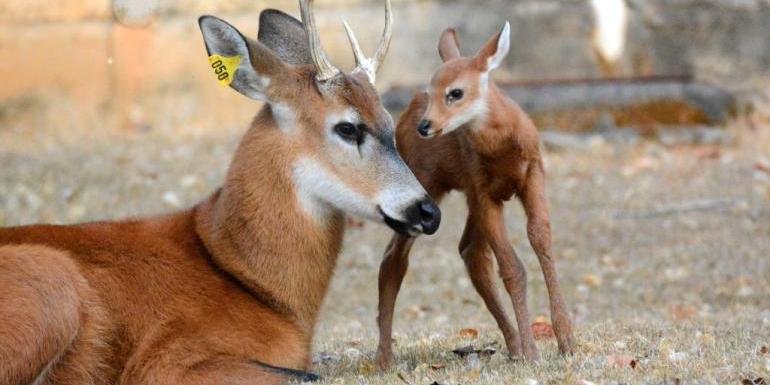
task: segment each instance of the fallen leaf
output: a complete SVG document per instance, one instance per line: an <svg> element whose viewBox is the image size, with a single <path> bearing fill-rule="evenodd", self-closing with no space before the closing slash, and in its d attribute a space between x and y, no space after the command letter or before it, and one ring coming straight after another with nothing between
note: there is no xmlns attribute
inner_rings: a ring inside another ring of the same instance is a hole
<svg viewBox="0 0 770 385"><path fill-rule="evenodd" d="M697 310L694 306L688 305L677 305L672 306L672 313L675 320L680 321L685 320L690 318L696 314Z"/></svg>
<svg viewBox="0 0 770 385"><path fill-rule="evenodd" d="M637 367L638 363L634 358L629 356L618 354L614 354L606 356L606 361L608 366L619 368L631 367L632 369Z"/></svg>
<svg viewBox="0 0 770 385"><path fill-rule="evenodd" d="M602 279L598 275L592 274L588 274L583 277L583 279L584 283L590 287L595 288L596 288L600 287L602 283Z"/></svg>
<svg viewBox="0 0 770 385"><path fill-rule="evenodd" d="M717 147L698 147L693 150L693 154L698 158L703 159L717 159L721 157L721 150Z"/></svg>
<svg viewBox="0 0 770 385"><path fill-rule="evenodd" d="M636 170L647 170L656 169L658 165L658 160L648 156L644 156L638 159L637 159L633 166Z"/></svg>
<svg viewBox="0 0 770 385"><path fill-rule="evenodd" d="M757 162L754 166L755 170L763 172L767 174L770 174L770 165L767 164L763 162Z"/></svg>
<svg viewBox="0 0 770 385"><path fill-rule="evenodd" d="M537 340L556 338L552 327L550 323L546 322L536 322L531 325L531 329L533 334L533 337Z"/></svg>
<svg viewBox="0 0 770 385"><path fill-rule="evenodd" d="M464 338L469 338L474 339L478 337L479 333L477 329L469 328L464 328L459 331L459 335Z"/></svg>

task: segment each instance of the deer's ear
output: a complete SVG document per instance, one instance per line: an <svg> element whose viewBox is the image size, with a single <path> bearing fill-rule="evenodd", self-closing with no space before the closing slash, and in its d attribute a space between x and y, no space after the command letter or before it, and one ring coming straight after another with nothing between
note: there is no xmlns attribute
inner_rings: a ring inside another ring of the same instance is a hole
<svg viewBox="0 0 770 385"><path fill-rule="evenodd" d="M476 60L479 66L485 71L489 72L499 67L509 52L510 46L510 25L507 21L502 30L490 39L479 52L476 57Z"/></svg>
<svg viewBox="0 0 770 385"><path fill-rule="evenodd" d="M294 65L307 65L312 64L307 36L301 21L281 11L272 9L261 11L259 24L258 41L274 51L284 62Z"/></svg>
<svg viewBox="0 0 770 385"><path fill-rule="evenodd" d="M255 100L268 101L268 87L286 71L286 66L275 53L260 43L251 40L245 37L234 27L221 19L211 16L203 16L198 20L209 56L217 55L225 59L228 64L238 67L226 69L227 74L232 78L223 80L231 87L242 94ZM218 67L215 59L211 65Z"/></svg>
<svg viewBox="0 0 770 385"><path fill-rule="evenodd" d="M449 28L444 31L440 37L439 42L438 48L439 54L443 62L446 62L453 59L460 57L461 55L459 48L459 42L456 30L453 28Z"/></svg>

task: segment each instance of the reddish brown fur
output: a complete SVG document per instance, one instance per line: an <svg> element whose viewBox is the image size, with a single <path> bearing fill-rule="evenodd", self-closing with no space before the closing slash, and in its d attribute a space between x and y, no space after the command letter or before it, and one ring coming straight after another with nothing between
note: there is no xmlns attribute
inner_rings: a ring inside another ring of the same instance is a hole
<svg viewBox="0 0 770 385"><path fill-rule="evenodd" d="M527 230L530 242L538 257L545 276L551 301L552 320L561 353L571 352L574 346L570 319L561 295L552 259L550 222L545 193L545 178L537 130L524 111L514 102L508 98L490 80L487 92L488 112L452 132L426 139L418 134L417 127L423 119L433 120L433 132L441 134L449 120L460 113L484 92L478 83L486 69L487 58L494 54L500 34L491 39L475 58L460 58L456 33L450 29L441 36L438 49L445 63L433 78L429 92L421 93L414 98L397 125L397 141L399 152L431 196L438 201L450 191L457 190L465 193L469 209L469 213L459 249L473 283L500 327L510 352L516 356L522 354L531 360L537 357L526 304L526 273L507 237L503 214L503 204L515 195L524 206L528 220ZM386 251L380 272L380 297L379 310L380 344L378 350L378 362L383 369L393 363L391 334L394 305L404 275L408 266L408 256L414 239L395 235ZM497 294L490 250L494 253L499 266L499 273L514 305L520 337L511 323ZM456 83L467 84L465 106L446 105L444 90Z"/></svg>
<svg viewBox="0 0 770 385"><path fill-rule="evenodd" d="M345 185L369 198L379 189L371 174L393 174L375 170L381 166L359 161L341 165L328 154L340 151L327 147L325 117L339 109L353 108L371 129L392 141L392 123L373 87L363 75L340 75L318 86L312 66L286 66L262 44L247 39L256 73L272 78L269 89L263 90L271 102L278 102L292 111L296 127L281 127L269 106L264 107L239 145L223 187L192 209L165 216L118 222L105 222L68 226L41 225L0 229L0 384L119 384L123 385L278 384L289 378L257 363L302 370L308 369L313 328L340 250L344 229L344 213L335 209L321 221L303 209L291 177L296 160L309 156L344 178ZM418 185L413 177L398 185Z"/></svg>
<svg viewBox="0 0 770 385"><path fill-rule="evenodd" d="M271 375L251 363L252 359L287 368L306 369L314 324L340 248L344 226L342 215L323 228L305 215L299 215L296 200L286 198L292 188L284 177L290 164L285 154L293 152L278 129L270 126L270 110L265 110L241 143L223 189L191 210L167 216L126 222L84 224L75 226L36 226L0 229L0 258L0 321L4 325L0 334L0 384L27 384L49 361L54 363L47 383L76 384L185 384L208 383L230 384L283 382L286 378Z"/></svg>

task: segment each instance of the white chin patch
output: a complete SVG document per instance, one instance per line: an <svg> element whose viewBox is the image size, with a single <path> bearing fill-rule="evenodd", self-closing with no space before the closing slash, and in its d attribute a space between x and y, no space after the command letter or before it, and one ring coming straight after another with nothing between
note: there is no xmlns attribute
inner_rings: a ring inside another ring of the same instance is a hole
<svg viewBox="0 0 770 385"><path fill-rule="evenodd" d="M295 162L292 175L295 188L295 192L300 205L306 213L319 223L325 224L336 210L377 221L382 220L376 207L369 199L352 189L341 181L337 176L330 172L318 162L309 158L301 158Z"/></svg>

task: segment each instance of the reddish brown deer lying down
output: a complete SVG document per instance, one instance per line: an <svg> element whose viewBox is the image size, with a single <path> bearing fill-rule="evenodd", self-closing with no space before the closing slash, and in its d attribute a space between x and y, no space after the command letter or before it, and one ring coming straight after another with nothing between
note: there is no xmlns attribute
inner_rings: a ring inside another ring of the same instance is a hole
<svg viewBox="0 0 770 385"><path fill-rule="evenodd" d="M0 384L242 385L277 384L298 377L306 379L314 324L332 274L343 237L345 213L384 222L403 234L434 233L439 223L439 211L395 150L393 124L373 86L376 69L385 56L390 38L390 14L378 53L350 74L341 73L325 57L314 26L310 0L301 1L303 24L275 10L263 14L259 42L246 38L226 22L206 15L199 20L209 55L242 56L230 87L251 98L266 101L238 148L223 186L206 200L187 211L147 219L66 226L34 226L0 229Z"/></svg>
<svg viewBox="0 0 770 385"><path fill-rule="evenodd" d="M507 238L502 206L515 195L524 206L528 220L527 230L530 242L542 267L551 301L551 314L560 352L572 352L573 344L570 318L561 295L552 258L550 221L546 199L543 164L539 150L538 132L526 114L511 100L506 97L489 78L489 73L500 65L509 50L510 27L506 22L505 28L488 42L475 57L466 58L460 55L456 32L452 29L445 31L440 38L439 53L444 62L435 74L426 92L416 95L398 123L396 136L399 152L431 196L438 201L451 189L465 192L469 213L459 249L473 284L502 330L508 348L515 357L522 354L529 359L536 359L537 353L530 327L530 319L526 304L526 271ZM392 364L392 320L395 301L408 265L408 255L415 238L397 234L393 237L382 262L379 280L379 313L380 341L377 361L384 368ZM505 288L513 303L519 332L513 327L497 294L490 250L494 253Z"/></svg>

